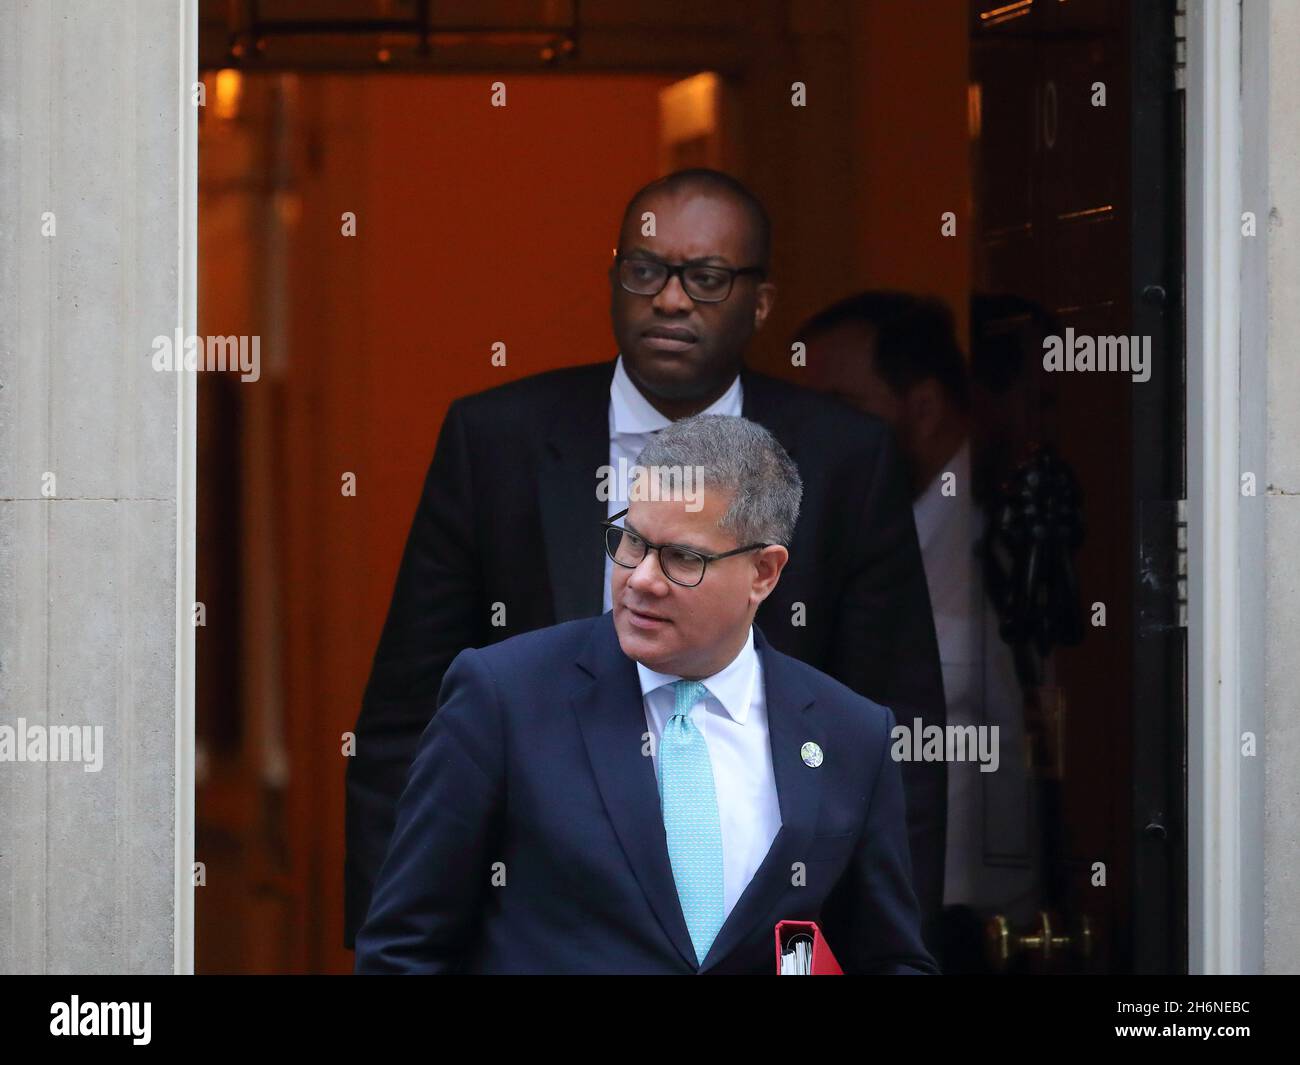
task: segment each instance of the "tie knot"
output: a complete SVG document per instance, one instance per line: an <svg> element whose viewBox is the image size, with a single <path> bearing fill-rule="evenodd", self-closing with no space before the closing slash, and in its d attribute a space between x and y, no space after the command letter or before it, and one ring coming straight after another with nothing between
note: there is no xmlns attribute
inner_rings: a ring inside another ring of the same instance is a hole
<svg viewBox="0 0 1300 1065"><path fill-rule="evenodd" d="M707 688L701 681L681 679L673 683L676 698L675 715L687 714L703 698L709 693Z"/></svg>

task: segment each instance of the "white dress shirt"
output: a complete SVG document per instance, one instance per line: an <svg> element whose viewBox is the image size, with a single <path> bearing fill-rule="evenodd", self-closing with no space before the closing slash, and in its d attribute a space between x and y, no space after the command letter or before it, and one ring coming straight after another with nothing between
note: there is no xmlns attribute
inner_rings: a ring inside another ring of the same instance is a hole
<svg viewBox="0 0 1300 1065"><path fill-rule="evenodd" d="M638 389L626 372L619 354L610 388L609 425L609 466L617 473L622 458L630 468L653 434L673 422L654 408ZM738 375L725 393L701 413L741 416L743 401L740 379ZM612 480L607 516L611 517L627 507L628 487L615 476ZM613 564L606 553L604 575L603 612L612 609L611 586Z"/></svg>
<svg viewBox="0 0 1300 1065"><path fill-rule="evenodd" d="M752 626L744 646L733 661L714 675L701 679L709 693L689 712L692 722L704 737L709 752L720 819L723 855L725 919L764 860L781 825L781 820L770 743L761 660L755 650ZM666 723L675 711L675 693L671 685L681 677L659 673L637 663L648 729L653 737L651 747L656 780L659 772L658 747Z"/></svg>
<svg viewBox="0 0 1300 1065"><path fill-rule="evenodd" d="M987 597L974 546L983 532L983 515L971 495L971 460L968 442L963 444L914 504L914 516L932 605L950 725L999 726L999 769L983 774L977 761L949 763L944 904L964 904L1021 921L1031 918L1037 902L1039 841L1034 786L1025 768L1024 701L1009 648L999 636L997 616ZM953 495L943 495L944 472L954 474Z"/></svg>

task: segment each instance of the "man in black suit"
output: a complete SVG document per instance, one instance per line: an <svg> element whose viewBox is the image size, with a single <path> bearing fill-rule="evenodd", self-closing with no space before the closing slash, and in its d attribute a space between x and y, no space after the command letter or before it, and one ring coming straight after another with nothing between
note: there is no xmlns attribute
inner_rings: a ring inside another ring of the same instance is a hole
<svg viewBox="0 0 1300 1065"><path fill-rule="evenodd" d="M775 288L767 279L771 229L763 207L743 185L719 171L679 170L637 191L625 210L615 260L610 268L611 310L618 360L552 371L456 400L448 410L410 532L357 725L357 749L346 770L345 944L352 948L393 831L395 809L419 740L433 716L443 675L460 650L494 643L519 633L603 612L610 583L595 526L622 507L617 460L636 455L655 430L697 412L740 414L769 428L797 464L804 483L804 500L783 580L758 610L757 620L775 649L803 660L892 711L898 722L944 725L944 699L933 623L903 467L885 423L820 394L755 373L743 366L744 349L771 309ZM915 890L927 925L939 912L943 884L947 774L942 762L909 762L902 766Z"/></svg>

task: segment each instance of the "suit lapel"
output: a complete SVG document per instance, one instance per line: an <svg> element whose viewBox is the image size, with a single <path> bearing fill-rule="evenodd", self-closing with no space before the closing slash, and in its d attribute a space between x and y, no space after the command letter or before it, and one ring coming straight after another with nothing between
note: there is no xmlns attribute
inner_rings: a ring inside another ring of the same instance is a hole
<svg viewBox="0 0 1300 1065"><path fill-rule="evenodd" d="M593 678L578 688L572 701L595 778L608 814L634 874L663 929L683 959L693 968L698 964L681 908L671 867L652 757L644 752L647 727L642 696L635 666L620 649L611 615L603 615L593 624L593 634L578 664Z"/></svg>
<svg viewBox="0 0 1300 1065"><path fill-rule="evenodd" d="M727 917L701 966L701 972L716 966L751 935L760 921L767 927L758 929L770 938L775 934L771 913L781 895L791 886L792 865L805 859L813 836L820 805L822 774L804 764L800 748L809 740L824 746L824 731L817 720L814 698L783 657L776 655L759 629L755 625L755 644L762 660L770 744L782 824L765 858Z"/></svg>
<svg viewBox="0 0 1300 1065"><path fill-rule="evenodd" d="M598 523L607 517L607 503L596 496L597 470L609 462L608 406L614 362L592 367L592 373L575 381L575 391L548 416L549 432L542 450L538 480L539 501L545 555L557 623L602 613L604 556Z"/></svg>

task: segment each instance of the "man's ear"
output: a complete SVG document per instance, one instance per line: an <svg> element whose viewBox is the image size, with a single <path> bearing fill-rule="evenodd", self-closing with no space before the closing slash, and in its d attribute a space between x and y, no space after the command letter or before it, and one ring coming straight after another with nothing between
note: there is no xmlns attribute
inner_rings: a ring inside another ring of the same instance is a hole
<svg viewBox="0 0 1300 1065"><path fill-rule="evenodd" d="M789 551L782 545L776 544L765 547L756 553L754 565L754 577L751 587L751 605L756 606L768 597L776 585L789 557Z"/></svg>
<svg viewBox="0 0 1300 1065"><path fill-rule="evenodd" d="M776 284L769 282L762 282L756 289L755 322L754 326L755 330L760 329L774 306L776 291Z"/></svg>
<svg viewBox="0 0 1300 1065"><path fill-rule="evenodd" d="M945 414L942 389L938 379L931 377L918 382L908 392L904 401L906 420L910 427L914 438L918 440L929 440L934 436Z"/></svg>

